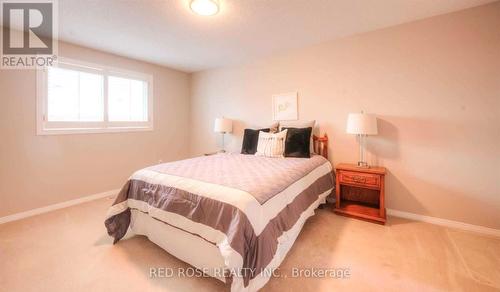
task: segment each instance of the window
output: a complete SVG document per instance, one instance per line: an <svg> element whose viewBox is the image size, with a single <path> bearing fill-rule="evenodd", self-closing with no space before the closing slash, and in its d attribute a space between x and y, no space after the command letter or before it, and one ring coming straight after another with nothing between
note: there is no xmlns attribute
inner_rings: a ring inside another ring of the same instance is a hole
<svg viewBox="0 0 500 292"><path fill-rule="evenodd" d="M38 134L57 134L135 131L152 130L153 126L152 105L152 77L144 74L111 68L64 59L60 61L57 65L39 70L37 79L38 93Z"/></svg>
<svg viewBox="0 0 500 292"><path fill-rule="evenodd" d="M136 80L112 76L110 76L108 80L108 99L109 109L108 113L110 121L147 121L148 112L147 105L147 82Z"/></svg>
<svg viewBox="0 0 500 292"><path fill-rule="evenodd" d="M62 122L95 121L104 121L104 112L103 75L77 71L68 69L58 68L48 68L47 89L47 119L49 122L54 121Z"/></svg>

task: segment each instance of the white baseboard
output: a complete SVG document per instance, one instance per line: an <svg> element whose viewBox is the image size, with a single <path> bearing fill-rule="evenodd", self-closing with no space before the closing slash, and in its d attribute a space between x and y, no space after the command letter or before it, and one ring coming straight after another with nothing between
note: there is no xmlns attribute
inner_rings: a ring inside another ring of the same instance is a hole
<svg viewBox="0 0 500 292"><path fill-rule="evenodd" d="M117 189L95 194L68 201L47 206L30 210L28 211L17 213L3 217L0 217L0 224L18 220L25 218L52 211L64 208L83 203L115 195L121 190Z"/></svg>
<svg viewBox="0 0 500 292"><path fill-rule="evenodd" d="M492 228L482 226L474 225L462 222L445 219L423 215L412 213L391 209L387 209L387 214L392 216L404 218L433 224L451 228L469 231L492 236L500 237L500 230Z"/></svg>

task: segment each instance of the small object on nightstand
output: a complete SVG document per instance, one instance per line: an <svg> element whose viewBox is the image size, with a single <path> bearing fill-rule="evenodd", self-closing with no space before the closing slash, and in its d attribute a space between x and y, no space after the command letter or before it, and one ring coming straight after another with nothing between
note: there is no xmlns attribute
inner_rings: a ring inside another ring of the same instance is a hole
<svg viewBox="0 0 500 292"><path fill-rule="evenodd" d="M385 197L385 179L386 169L383 167L377 167L373 166L369 168L360 168L356 165L352 164L339 164L336 168L336 201L334 209L335 213L342 215L359 218L382 224L385 224L386 220Z"/></svg>

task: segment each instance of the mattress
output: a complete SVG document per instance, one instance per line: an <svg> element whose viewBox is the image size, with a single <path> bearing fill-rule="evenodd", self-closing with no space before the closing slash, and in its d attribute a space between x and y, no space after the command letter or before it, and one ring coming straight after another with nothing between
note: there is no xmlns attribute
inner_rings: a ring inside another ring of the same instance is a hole
<svg viewBox="0 0 500 292"><path fill-rule="evenodd" d="M268 281L269 270L277 267L293 243L307 217L311 216L316 208L332 190L334 185L331 165L323 156L315 155L310 158L273 158L236 154L218 154L162 164L140 170L134 173L123 187L114 203L110 208L105 223L108 232L117 242L125 235L132 220L136 220L132 213L140 212L158 221L200 238L216 246L223 260L232 291L256 291Z"/></svg>

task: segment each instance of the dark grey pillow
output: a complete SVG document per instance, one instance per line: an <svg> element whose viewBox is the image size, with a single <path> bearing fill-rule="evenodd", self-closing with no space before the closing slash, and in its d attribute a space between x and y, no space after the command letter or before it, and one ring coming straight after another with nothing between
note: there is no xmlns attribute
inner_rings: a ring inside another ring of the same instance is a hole
<svg viewBox="0 0 500 292"><path fill-rule="evenodd" d="M258 139L259 135L259 131L268 132L270 132L270 128L267 128L263 129L246 129L244 130L244 134L241 152L241 154L255 154L257 150Z"/></svg>
<svg viewBox="0 0 500 292"><path fill-rule="evenodd" d="M304 128L289 128L283 127L282 130L287 129L287 136L285 142L285 147L284 156L287 157L310 158L310 143L311 139L312 127Z"/></svg>

